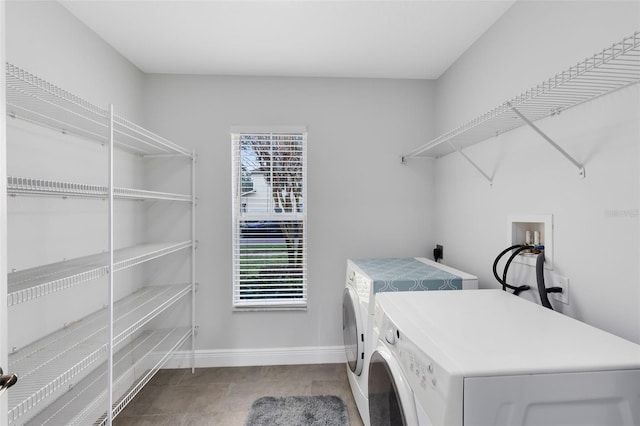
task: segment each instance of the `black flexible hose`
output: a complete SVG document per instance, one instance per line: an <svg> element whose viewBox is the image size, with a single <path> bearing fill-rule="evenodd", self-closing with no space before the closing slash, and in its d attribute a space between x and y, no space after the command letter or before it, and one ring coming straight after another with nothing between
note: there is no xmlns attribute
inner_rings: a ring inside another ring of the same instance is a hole
<svg viewBox="0 0 640 426"><path fill-rule="evenodd" d="M503 279L506 283L508 269L510 265L516 256L520 253L525 250L528 250L534 248L531 246L526 246L526 245L518 248L514 250L514 251L507 261L503 272Z"/></svg>
<svg viewBox="0 0 640 426"><path fill-rule="evenodd" d="M537 255L536 264L536 271L537 285L540 298L542 305L547 308L553 310L553 308L548 298L547 290L545 285L544 276L544 251Z"/></svg>
<svg viewBox="0 0 640 426"><path fill-rule="evenodd" d="M509 247L502 251L496 258L493 265L493 274L496 279L502 286L503 292L508 288L512 290L514 295L517 295L523 291L531 289L528 285L525 285L517 287L509 284L506 281L506 276L509 265L515 256L523 250L535 248L532 246L518 244ZM503 278L500 278L497 272L497 266L500 260L505 254L514 249L517 251L510 257L506 266L503 274Z"/></svg>
<svg viewBox="0 0 640 426"><path fill-rule="evenodd" d="M504 281L506 280L501 279L498 274L497 271L497 267L498 263L500 260L504 255L512 250L522 246L523 245L517 244L519 245L514 245L509 247L505 249L498 255L494 261L493 266L493 272L494 276L499 283L501 283L503 291L506 291L507 287L512 288L510 289L515 289L515 287L511 286Z"/></svg>

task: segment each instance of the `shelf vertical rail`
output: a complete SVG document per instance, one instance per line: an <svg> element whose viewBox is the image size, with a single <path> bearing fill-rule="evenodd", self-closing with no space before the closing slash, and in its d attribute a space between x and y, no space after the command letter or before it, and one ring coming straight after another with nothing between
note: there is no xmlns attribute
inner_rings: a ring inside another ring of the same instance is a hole
<svg viewBox="0 0 640 426"><path fill-rule="evenodd" d="M114 331L114 294L113 290L114 284L114 184L114 108L112 103L109 110L109 145L108 154L109 158L108 163L108 251L109 257L108 272L108 344L108 372L107 377L108 385L108 401L106 421L107 426L112 426L113 388L113 378L114 374L113 357L114 353L113 349Z"/></svg>
<svg viewBox="0 0 640 426"><path fill-rule="evenodd" d="M509 102L506 104L515 112L517 116L521 119L551 145L558 151L578 169L580 178L585 178L585 170L583 165L576 160L561 147L556 143L547 135L525 116L515 107Z"/></svg>
<svg viewBox="0 0 640 426"><path fill-rule="evenodd" d="M0 185L0 367L8 369L8 329L7 320L8 316L7 301L7 202L6 184ZM0 81L0 182L7 182L7 168L6 156L7 152L6 141L6 70L4 75ZM0 418L0 424L5 424L8 411L8 396L6 391L0 397L0 414L5 418ZM5 38L0 36L0 64L5 64ZM0 26L5 29L5 2L0 1Z"/></svg>
<svg viewBox="0 0 640 426"><path fill-rule="evenodd" d="M191 160L191 195L192 199L191 208L191 272L191 297L192 295L191 312L192 317L191 320L191 366L192 374L195 373L195 344L196 322L196 313L195 309L196 297L195 295L196 289L196 210L196 154L193 150Z"/></svg>

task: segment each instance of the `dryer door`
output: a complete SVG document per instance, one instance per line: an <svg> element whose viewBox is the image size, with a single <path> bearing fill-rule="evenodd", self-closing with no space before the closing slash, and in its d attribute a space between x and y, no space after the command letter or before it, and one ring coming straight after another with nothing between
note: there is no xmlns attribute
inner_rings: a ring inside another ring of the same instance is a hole
<svg viewBox="0 0 640 426"><path fill-rule="evenodd" d="M360 375L362 371L364 362L364 332L361 319L358 295L351 286L346 286L343 297L343 334L347 363L351 371L356 375Z"/></svg>
<svg viewBox="0 0 640 426"><path fill-rule="evenodd" d="M380 345L373 353L369 365L368 388L369 412L371 426L414 426L419 424L413 392L407 382L398 362L393 356L388 349Z"/></svg>

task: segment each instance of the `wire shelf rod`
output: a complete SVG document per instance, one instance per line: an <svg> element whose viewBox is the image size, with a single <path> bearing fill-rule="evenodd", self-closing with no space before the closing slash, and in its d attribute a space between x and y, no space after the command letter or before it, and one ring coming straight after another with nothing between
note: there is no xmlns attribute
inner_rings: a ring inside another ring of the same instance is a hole
<svg viewBox="0 0 640 426"><path fill-rule="evenodd" d="M102 128L108 129L108 124L100 120L107 120L107 117L99 114L95 114L95 118L89 115L85 115L73 110L58 103L55 103L51 100L45 98L33 92L26 91L21 88L7 82L7 89L20 93L31 98L36 101L36 104L40 106L47 105L65 114L67 114L71 117L81 118L82 120ZM16 97L8 94L6 99L15 99Z"/></svg>
<svg viewBox="0 0 640 426"><path fill-rule="evenodd" d="M621 80L638 78L637 77L639 74L636 72L634 72L630 69L614 69L603 67L597 70L590 71L591 74L597 77L619 79Z"/></svg>
<svg viewBox="0 0 640 426"><path fill-rule="evenodd" d="M13 109L6 113L12 118L17 119L41 126L64 134L71 134L91 142L98 143L103 145L107 143L107 139L105 135L100 134L85 128L33 111L27 109L13 104L8 105ZM117 140L113 142L121 150L135 154L146 156L146 152L132 145ZM38 118L31 118L26 115L16 113L15 110L20 110L27 114L32 114Z"/></svg>
<svg viewBox="0 0 640 426"><path fill-rule="evenodd" d="M147 138L153 141L158 145L161 145L177 154L181 154L187 157L191 157L191 151L145 128L144 128L121 116L115 115L115 123L131 131L131 132Z"/></svg>
<svg viewBox="0 0 640 426"><path fill-rule="evenodd" d="M191 195L171 193L165 192L151 191L135 189L121 188L114 188L116 197L121 198L148 199L152 199L174 201L182 201L189 202L193 200Z"/></svg>
<svg viewBox="0 0 640 426"><path fill-rule="evenodd" d="M596 84L586 84L578 82L574 82L576 83L564 85L561 90L556 90L552 92L539 93L524 102L521 102L521 106L525 105L530 102L536 102L543 101L552 102L555 96L561 96L564 91L568 91L574 94L577 93L582 93L586 96L595 96L615 90L619 87L628 85L630 83L623 83L609 84L604 82L600 82Z"/></svg>
<svg viewBox="0 0 640 426"><path fill-rule="evenodd" d="M611 63L616 64L624 64L622 65L634 64L638 62L640 62L640 54L627 53L626 57L620 58L616 58L615 60L611 61Z"/></svg>
<svg viewBox="0 0 640 426"><path fill-rule="evenodd" d="M561 94L566 92L577 93L581 93L588 95L591 93L600 93L608 91L617 87L620 85L619 83L611 84L605 82L591 83L580 82L576 81L577 82L568 83L557 89L552 92L540 93L535 97L530 99L529 101L535 101L539 99L547 99L551 98L557 94Z"/></svg>
<svg viewBox="0 0 640 426"><path fill-rule="evenodd" d="M631 70L623 69L619 69L607 71L603 67L596 70L591 70L580 76L578 81L582 80L583 81L595 80L608 81L622 81L635 79L637 77L637 73L632 72Z"/></svg>
<svg viewBox="0 0 640 426"><path fill-rule="evenodd" d="M185 158L185 156L181 154L171 153L167 154L144 154L143 157L146 158L170 158L174 157L181 158Z"/></svg>
<svg viewBox="0 0 640 426"><path fill-rule="evenodd" d="M176 153L190 158L193 153L185 148L138 125L122 117L116 115L114 118L115 120L115 124L124 128L135 134L145 137L152 141L154 146L159 147L163 147L166 153ZM119 132L125 134L121 130L115 129ZM130 134L128 134L129 137L134 137Z"/></svg>
<svg viewBox="0 0 640 426"><path fill-rule="evenodd" d="M49 128L57 132L61 132L65 134L72 134L81 137L90 141L105 144L108 142L108 137L94 130L93 131L86 127L56 118L52 116L32 110L26 107L14 104L8 104L7 115L13 118L19 119ZM113 143L121 149L133 153L142 155L150 152L130 143L116 139ZM28 115L17 114L17 109ZM154 147L153 144L144 142L147 146ZM38 118L28 118L29 114Z"/></svg>
<svg viewBox="0 0 640 426"><path fill-rule="evenodd" d="M593 72L589 72L589 73L582 75L578 78L563 83L563 85L571 83L584 83L593 82L611 84L622 83L634 80L634 78L630 78L628 77L624 78L616 75L608 74L598 74Z"/></svg>
<svg viewBox="0 0 640 426"><path fill-rule="evenodd" d="M102 144L106 143L106 139L104 135L65 121L60 120L29 109L25 107L9 103L7 105L7 115L12 118L17 119L50 129L58 133L68 134L72 134L85 139ZM30 117L31 115L37 118ZM21 113L16 112L21 111Z"/></svg>
<svg viewBox="0 0 640 426"><path fill-rule="evenodd" d="M601 92L607 92L611 90L614 90L621 85L617 83L610 83L603 81L591 82L581 81L573 81L563 86L567 88L584 89L592 89L597 90ZM627 85L635 83L637 81L631 81L624 84Z"/></svg>
<svg viewBox="0 0 640 426"><path fill-rule="evenodd" d="M119 136L118 141L122 141L121 137L122 138L129 139L142 145L150 148L154 148L161 151L165 153L169 153L171 151L162 145L159 145L151 141L129 134L117 129L114 129L114 133ZM149 152L142 149L139 149L140 153ZM133 146L132 144L128 146Z"/></svg>

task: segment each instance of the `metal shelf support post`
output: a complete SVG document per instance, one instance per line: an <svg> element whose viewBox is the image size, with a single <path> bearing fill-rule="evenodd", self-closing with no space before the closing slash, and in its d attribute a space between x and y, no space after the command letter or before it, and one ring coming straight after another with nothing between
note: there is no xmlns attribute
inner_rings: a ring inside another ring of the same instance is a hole
<svg viewBox="0 0 640 426"><path fill-rule="evenodd" d="M196 194L196 153L194 149L192 153L191 164L191 195L192 199L191 210L191 295L192 299L191 306L191 370L192 374L195 373L195 367L196 363L195 358L196 315L196 298L195 294L196 290L196 210L197 203Z"/></svg>
<svg viewBox="0 0 640 426"><path fill-rule="evenodd" d="M585 170L583 165L576 160L561 147L555 142L538 127L525 116L516 108L508 101L507 104L518 116L520 118L529 126L535 131L552 146L558 151L576 167L579 171L579 178L585 178Z"/></svg>
<svg viewBox="0 0 640 426"><path fill-rule="evenodd" d="M108 368L107 374L108 386L108 393L106 410L107 414L106 420L108 426L112 426L113 388L114 367L113 364L114 350L113 346L114 336L114 255L114 157L114 107L111 103L109 110L109 146L108 197L108 249L109 253L108 276L108 346L108 358L107 362Z"/></svg>

